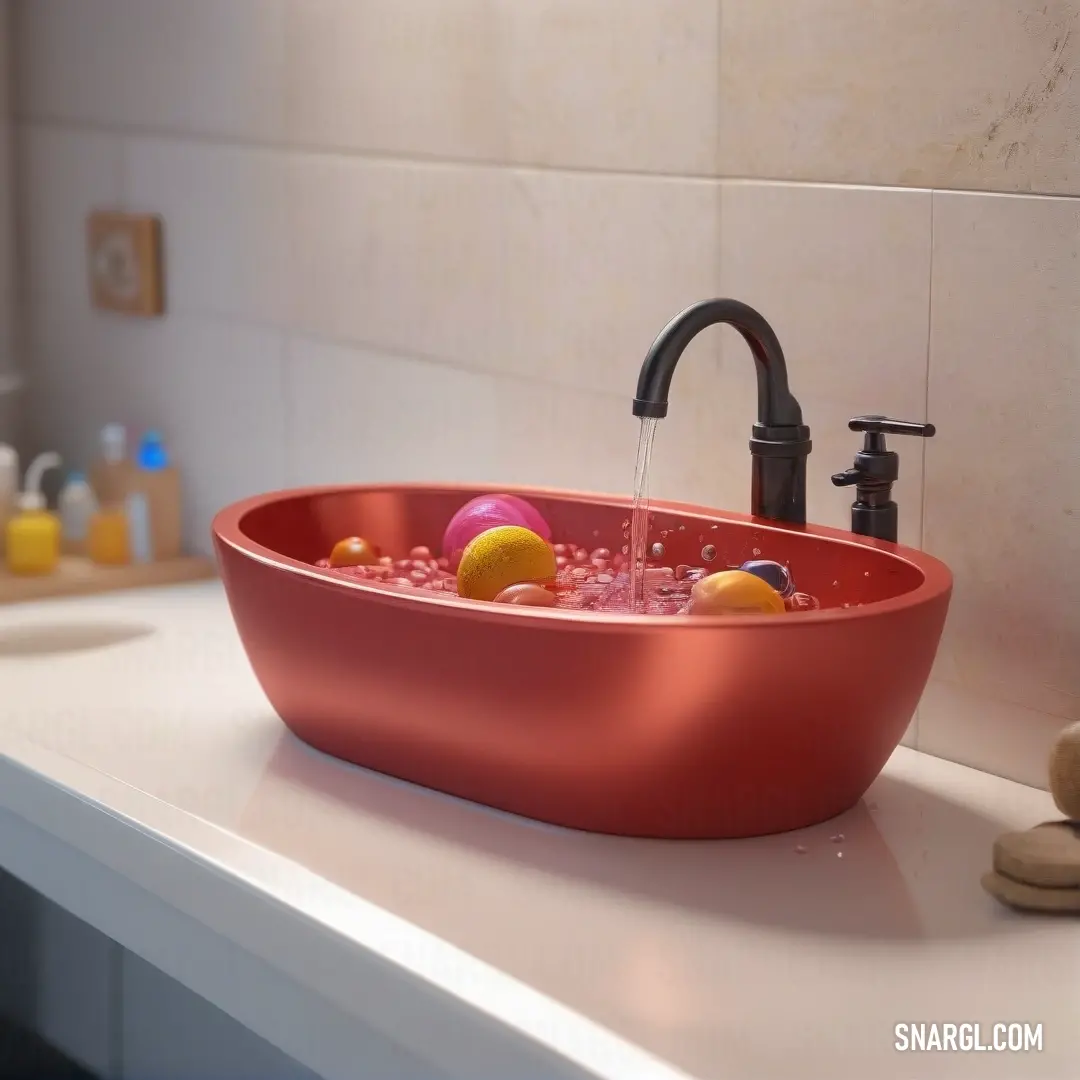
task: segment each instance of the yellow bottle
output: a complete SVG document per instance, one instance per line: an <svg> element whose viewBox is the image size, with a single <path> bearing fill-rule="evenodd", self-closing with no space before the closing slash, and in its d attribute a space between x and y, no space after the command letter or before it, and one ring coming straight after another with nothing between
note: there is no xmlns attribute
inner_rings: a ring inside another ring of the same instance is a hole
<svg viewBox="0 0 1080 1080"><path fill-rule="evenodd" d="M91 517L87 536L87 554L93 562L100 565L115 566L127 565L130 561L129 529L126 515L122 507L114 505L105 505Z"/></svg>
<svg viewBox="0 0 1080 1080"><path fill-rule="evenodd" d="M27 471L23 492L17 497L17 514L9 520L6 526L6 556L7 568L11 573L21 575L39 575L53 573L59 565L61 549L61 524L59 518L48 511L46 500L40 489L42 475L47 469L60 467L60 457L52 452L41 454L33 460Z"/></svg>

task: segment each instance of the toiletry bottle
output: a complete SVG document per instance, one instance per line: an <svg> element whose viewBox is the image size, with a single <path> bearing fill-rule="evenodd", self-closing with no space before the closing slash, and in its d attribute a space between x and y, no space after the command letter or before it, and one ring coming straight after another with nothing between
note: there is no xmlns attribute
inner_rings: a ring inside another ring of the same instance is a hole
<svg viewBox="0 0 1080 1080"><path fill-rule="evenodd" d="M6 527L8 521L14 513L19 489L20 476L19 469L19 459L17 451L11 446L0 444L0 556L4 552Z"/></svg>
<svg viewBox="0 0 1080 1080"><path fill-rule="evenodd" d="M125 511L127 520L129 548L133 563L148 563L154 561L154 543L150 504L145 491L135 490L128 494L125 504Z"/></svg>
<svg viewBox="0 0 1080 1080"><path fill-rule="evenodd" d="M98 501L83 472L72 471L59 494L57 506L62 528L62 547L65 554L85 555L90 522L93 516L98 511Z"/></svg>
<svg viewBox="0 0 1080 1080"><path fill-rule="evenodd" d="M88 526L87 547L87 554L94 564L105 566L125 566L131 561L128 522L123 506L115 503L102 506L91 518Z"/></svg>
<svg viewBox="0 0 1080 1080"><path fill-rule="evenodd" d="M134 467L127 453L127 433L122 424L110 423L103 428L100 434L100 457L91 470L90 481L100 505L123 504L130 488Z"/></svg>
<svg viewBox="0 0 1080 1080"><path fill-rule="evenodd" d="M45 496L40 490L42 475L47 469L60 467L61 461L59 455L50 452L41 454L32 461L27 471L24 489L17 499L17 514L8 521L6 529L6 560L9 571L14 574L25 575L49 574L56 570L60 561L61 527L59 519L48 511Z"/></svg>
<svg viewBox="0 0 1080 1080"><path fill-rule="evenodd" d="M125 503L129 526L129 539L133 557L139 561L175 559L181 553L182 511L179 471L171 464L161 435L155 431L147 431L141 440L136 457L134 470Z"/></svg>

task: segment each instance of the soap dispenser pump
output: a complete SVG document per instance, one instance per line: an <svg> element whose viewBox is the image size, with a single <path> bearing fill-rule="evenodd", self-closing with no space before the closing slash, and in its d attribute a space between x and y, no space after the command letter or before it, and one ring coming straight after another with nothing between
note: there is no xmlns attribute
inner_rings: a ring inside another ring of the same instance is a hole
<svg viewBox="0 0 1080 1080"><path fill-rule="evenodd" d="M6 558L9 571L14 574L27 575L53 573L59 564L61 548L61 524L59 518L48 511L46 499L41 490L42 475L49 469L61 467L61 459L57 453L47 452L38 455L28 467L23 490L16 502L17 514L8 521L6 528Z"/></svg>
<svg viewBox="0 0 1080 1080"><path fill-rule="evenodd" d="M872 415L852 418L848 425L850 430L865 433L863 449L856 454L853 468L832 476L832 483L837 487L856 486L856 499L851 508L851 532L894 543L898 543L898 506L891 498L892 486L899 477L899 455L886 447L885 435L908 435L928 438L936 435L934 424L911 422Z"/></svg>

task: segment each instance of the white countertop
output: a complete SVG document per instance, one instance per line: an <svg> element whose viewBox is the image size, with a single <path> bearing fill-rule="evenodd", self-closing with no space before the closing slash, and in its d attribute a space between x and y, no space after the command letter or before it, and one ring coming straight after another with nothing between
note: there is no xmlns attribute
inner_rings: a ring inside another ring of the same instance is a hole
<svg viewBox="0 0 1080 1080"><path fill-rule="evenodd" d="M0 609L0 862L198 991L323 1075L348 1075L348 1020L362 1020L419 1059L461 1077L760 1078L1074 1078L1080 1074L1080 922L1015 914L996 905L979 886L995 834L1057 817L1048 794L900 748L861 805L830 823L795 834L745 841L703 842L639 841L580 834L524 821L337 762L297 742L274 715L249 670L217 582L191 586ZM994 1022L1042 1023L1043 1053L898 1053L893 1026L902 1022L981 1023L985 1042ZM259 1010L247 1004L252 992L213 967L228 944L261 965ZM189 944L170 953L154 920L168 917ZM218 946L200 953L200 933Z"/></svg>

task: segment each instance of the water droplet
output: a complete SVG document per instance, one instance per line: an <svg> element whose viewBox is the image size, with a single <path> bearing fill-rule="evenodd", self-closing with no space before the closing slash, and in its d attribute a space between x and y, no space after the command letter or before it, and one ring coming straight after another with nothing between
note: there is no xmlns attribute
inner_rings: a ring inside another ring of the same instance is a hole
<svg viewBox="0 0 1080 1080"><path fill-rule="evenodd" d="M715 524L711 526L711 530L715 531L716 530L718 529L718 525L716 524Z"/></svg>
<svg viewBox="0 0 1080 1080"><path fill-rule="evenodd" d="M650 554L655 558L662 558L665 553L665 546L661 543L658 542L653 544L650 550Z"/></svg>
<svg viewBox="0 0 1080 1080"><path fill-rule="evenodd" d="M838 587L839 583L837 580L833 580L835 581L831 584L835 587Z"/></svg>
<svg viewBox="0 0 1080 1080"><path fill-rule="evenodd" d="M621 549L621 554L625 556L629 554L629 545L623 545Z"/></svg>
<svg viewBox="0 0 1080 1080"><path fill-rule="evenodd" d="M761 549L760 549L756 547L752 549L752 554L755 556L759 556L761 553Z"/></svg>
<svg viewBox="0 0 1080 1080"><path fill-rule="evenodd" d="M622 529L626 530L630 528L631 523L629 519L626 519L622 522L621 527Z"/></svg>
<svg viewBox="0 0 1080 1080"><path fill-rule="evenodd" d="M661 530L660 535L661 539L666 538L668 535L668 530Z"/></svg>
<svg viewBox="0 0 1080 1080"><path fill-rule="evenodd" d="M678 531L681 531L679 532L685 531L685 525L681 525L678 527Z"/></svg>
<svg viewBox="0 0 1080 1080"><path fill-rule="evenodd" d="M844 857L844 853L841 851L837 853L837 858L843 859L842 858Z"/></svg>
<svg viewBox="0 0 1080 1080"><path fill-rule="evenodd" d="M802 844L798 844L794 849L796 854L803 855L808 853L808 848Z"/></svg>
<svg viewBox="0 0 1080 1080"><path fill-rule="evenodd" d="M843 833L837 833L830 838L833 843L840 843L844 842L845 837Z"/></svg>
<svg viewBox="0 0 1080 1080"><path fill-rule="evenodd" d="M594 538L599 537L600 533L599 529L595 529L592 534Z"/></svg>
<svg viewBox="0 0 1080 1080"><path fill-rule="evenodd" d="M622 534L624 539L630 539L630 529L624 529Z"/></svg>
<svg viewBox="0 0 1080 1080"><path fill-rule="evenodd" d="M699 534L697 538L697 542L701 544L704 540L703 534Z"/></svg>
<svg viewBox="0 0 1080 1080"><path fill-rule="evenodd" d="M701 551L701 557L704 562L710 562L714 560L717 554L716 549L713 545L705 545Z"/></svg>

